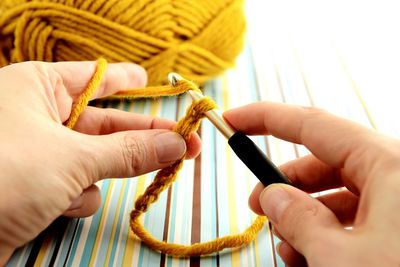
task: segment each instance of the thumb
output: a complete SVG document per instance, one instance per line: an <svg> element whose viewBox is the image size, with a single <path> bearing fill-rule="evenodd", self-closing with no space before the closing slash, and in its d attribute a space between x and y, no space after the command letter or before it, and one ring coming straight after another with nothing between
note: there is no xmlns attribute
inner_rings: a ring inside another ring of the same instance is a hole
<svg viewBox="0 0 400 267"><path fill-rule="evenodd" d="M339 233L343 228L333 213L319 201L313 198L304 192L291 186L280 184L273 184L264 189L259 198L261 207L263 211L282 237L294 247L298 251L305 256L312 254L322 246L325 247L326 243L333 233L336 240Z"/></svg>
<svg viewBox="0 0 400 267"><path fill-rule="evenodd" d="M96 148L92 150L96 160L92 162L93 173L99 177L94 177L95 181L102 178L123 177L133 177L159 169L170 165L179 159L183 158L186 152L186 144L182 136L177 133L167 130L145 130L120 132L102 136L89 136L95 140Z"/></svg>

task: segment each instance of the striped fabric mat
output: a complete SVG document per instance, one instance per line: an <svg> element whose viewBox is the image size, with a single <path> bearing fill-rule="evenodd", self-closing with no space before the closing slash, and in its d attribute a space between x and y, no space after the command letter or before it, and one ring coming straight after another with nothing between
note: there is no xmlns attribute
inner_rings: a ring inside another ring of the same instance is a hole
<svg viewBox="0 0 400 267"><path fill-rule="evenodd" d="M359 122L369 127L383 129L389 134L400 135L399 128L384 122L381 114L371 91L365 91L352 76L351 69L341 57L336 47L322 37L313 45L303 43L297 39L274 33L267 21L253 21L265 19L257 14L257 10L252 10L255 17L249 19L248 44L237 62L237 66L219 78L206 84L203 92L215 100L222 110L261 100L322 107L336 114ZM179 259L169 257L149 249L133 236L129 229L129 213L136 199L153 179L154 173L135 178L123 179L111 179L98 183L102 194L102 204L100 209L93 217L82 219L72 219L60 218L36 239L16 252L6 266L201 266L284 266L274 248L278 241L271 233L269 225L264 228L255 241L248 246L234 251L229 250L213 256L201 258ZM200 130L203 146L202 155L195 160L187 161L176 183L161 195L160 199L143 217L145 227L157 238L183 244L210 240L217 237L240 232L250 225L255 216L247 206L248 197L257 180L237 158L228 147L225 138L205 119ZM191 100L186 96L129 102L102 102L101 106L154 115L176 120L182 116ZM277 165L309 153L304 147L292 144L270 137L253 138ZM373 112L366 107L372 103ZM259 32L266 32L261 37Z"/></svg>

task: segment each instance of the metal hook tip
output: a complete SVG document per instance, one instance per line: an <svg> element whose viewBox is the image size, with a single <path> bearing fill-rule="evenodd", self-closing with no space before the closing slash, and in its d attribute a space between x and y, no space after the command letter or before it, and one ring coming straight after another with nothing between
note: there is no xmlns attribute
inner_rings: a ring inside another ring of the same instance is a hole
<svg viewBox="0 0 400 267"><path fill-rule="evenodd" d="M168 75L168 79L171 85L174 86L175 86L178 81L183 80L183 79L179 74L172 72L171 71Z"/></svg>

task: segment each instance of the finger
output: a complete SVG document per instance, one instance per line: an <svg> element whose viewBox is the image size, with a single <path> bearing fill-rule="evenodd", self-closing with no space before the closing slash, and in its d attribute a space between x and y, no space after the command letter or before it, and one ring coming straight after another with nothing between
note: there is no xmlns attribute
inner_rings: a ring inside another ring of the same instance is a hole
<svg viewBox="0 0 400 267"><path fill-rule="evenodd" d="M298 251L305 256L309 255L318 250L321 245L334 235L339 239L343 227L339 222L333 213L320 202L314 199L307 194L291 186L280 184L274 184L269 186L261 193L260 198L261 207L264 213L284 239L288 242Z"/></svg>
<svg viewBox="0 0 400 267"><path fill-rule="evenodd" d="M99 98L111 95L121 90L129 88L137 88L144 87L147 82L147 75L145 70L141 66L130 63L109 63L107 67L105 74L98 89L92 97L92 99ZM67 90L67 94L71 96L75 100L80 96L82 92L87 86L89 82L92 78L97 66L97 62L93 61L81 61L77 62L66 62L46 63L60 75L64 86Z"/></svg>
<svg viewBox="0 0 400 267"><path fill-rule="evenodd" d="M280 242L277 244L276 249L279 255L286 264L286 266L303 266L304 262L305 262L305 258L290 245L281 235L276 228L272 224L272 232L275 236L279 238ZM288 264L290 263L291 265Z"/></svg>
<svg viewBox="0 0 400 267"><path fill-rule="evenodd" d="M259 182L255 187L249 197L249 201L248 202L249 206L256 214L260 215L264 215L264 213L261 207L260 202L260 196L263 191L265 188L265 186L261 183Z"/></svg>
<svg viewBox="0 0 400 267"><path fill-rule="evenodd" d="M274 235L280 240L282 241L286 241L284 239L277 229L272 224L272 230L271 230Z"/></svg>
<svg viewBox="0 0 400 267"><path fill-rule="evenodd" d="M80 116L74 128L74 130L87 134L94 135L103 135L121 131L133 130L156 129L171 129L175 125L174 121L151 116L145 115L108 108L106 109L88 106Z"/></svg>
<svg viewBox="0 0 400 267"><path fill-rule="evenodd" d="M177 160L182 158L185 154L186 150L186 144L182 136L177 133L171 131L158 129L160 130L147 130L119 132L113 134L100 136L92 136L86 135L84 141L82 141L85 145L80 146L81 152L77 152L80 156L81 164L86 167L88 177L93 179L89 182L93 183L102 178L125 177L133 177L169 166Z"/></svg>
<svg viewBox="0 0 400 267"><path fill-rule="evenodd" d="M321 161L313 155L308 155L303 157L290 161L284 164L279 167L288 177L295 187L307 192L312 193L335 188L343 187L342 175L340 170L332 167Z"/></svg>
<svg viewBox="0 0 400 267"><path fill-rule="evenodd" d="M359 197L347 190L343 190L316 197L317 199L334 213L336 217L343 226L350 226L354 225L354 222L357 210L358 209Z"/></svg>
<svg viewBox="0 0 400 267"><path fill-rule="evenodd" d="M287 266L306 267L307 263L304 257L293 248L288 242L284 241L283 241L279 243L278 242L277 249L278 253Z"/></svg>
<svg viewBox="0 0 400 267"><path fill-rule="evenodd" d="M54 96L57 106L59 116L62 122L66 121L70 115L72 105L79 97L85 89L95 73L97 62L90 61L84 62L69 62L43 63L44 69L46 69L52 83L51 87L55 89ZM147 76L145 70L141 67L137 65L129 63L114 63L108 65L99 87L91 97L91 99L106 97L124 89L133 88L144 87L147 82Z"/></svg>
<svg viewBox="0 0 400 267"><path fill-rule="evenodd" d="M335 192L328 194L316 197L317 201L318 200L334 213L336 217L343 226L349 226L354 224L355 217L358 206L359 197L347 190L340 190L342 191ZM264 191L264 186L259 182L254 189L249 198L249 205L252 210L259 215L263 215L264 213L259 200L260 198L260 194Z"/></svg>
<svg viewBox="0 0 400 267"><path fill-rule="evenodd" d="M333 168L319 160L313 155L308 155L294 160L293 160L279 167L287 176L294 186L304 191L311 193L318 192L329 189L342 187L344 185L341 179L341 172L335 168ZM259 200L259 196L265 187L260 183L258 183L249 198L249 205L253 211L259 214L263 214Z"/></svg>
<svg viewBox="0 0 400 267"><path fill-rule="evenodd" d="M347 120L339 118L321 110L313 108L308 108L275 103L260 102L225 112L224 116L232 125L236 129L249 134L271 134L277 137L291 142L303 144L318 158L332 167L340 169L346 166L347 176L354 178L356 185L361 187L365 178L370 174L369 170L371 165L376 162L376 155L379 155L378 151L373 151L379 147L379 142L373 132L359 125Z"/></svg>
<svg viewBox="0 0 400 267"><path fill-rule="evenodd" d="M101 195L99 189L96 185L93 185L88 188L84 190L80 196L76 199L72 203L67 211L65 211L63 215L67 217L87 217L93 215L97 211L100 206L101 202Z"/></svg>
<svg viewBox="0 0 400 267"><path fill-rule="evenodd" d="M87 134L94 135L104 135L122 131L135 130L158 129L171 129L175 126L176 122L169 120L151 116L139 114L113 109L104 109L93 107L87 107L85 111L80 116L74 128L76 131ZM187 150L186 157L190 159L199 155L201 147L201 140L197 133L194 133L187 141Z"/></svg>

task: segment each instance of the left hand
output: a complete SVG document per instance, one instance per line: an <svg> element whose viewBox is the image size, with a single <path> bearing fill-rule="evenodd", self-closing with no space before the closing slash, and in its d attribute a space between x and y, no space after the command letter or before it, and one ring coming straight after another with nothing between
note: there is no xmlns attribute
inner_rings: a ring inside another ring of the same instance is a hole
<svg viewBox="0 0 400 267"><path fill-rule="evenodd" d="M56 63L26 62L8 66L0 69L0 255L0 265L4 264L14 249L31 240L60 215L79 217L92 215L100 205L100 193L94 183L104 178L115 177L132 177L168 166L185 155L189 158L196 156L200 149L200 138L194 134L187 145L180 135L169 130L175 125L172 121L110 109L104 109L89 107L83 112L73 130L67 128L62 125L69 117L73 104L88 84L96 68L96 62L66 62ZM93 98L99 98L111 95L124 88L143 87L146 83L146 72L135 64L119 63L109 64L101 84Z"/></svg>

